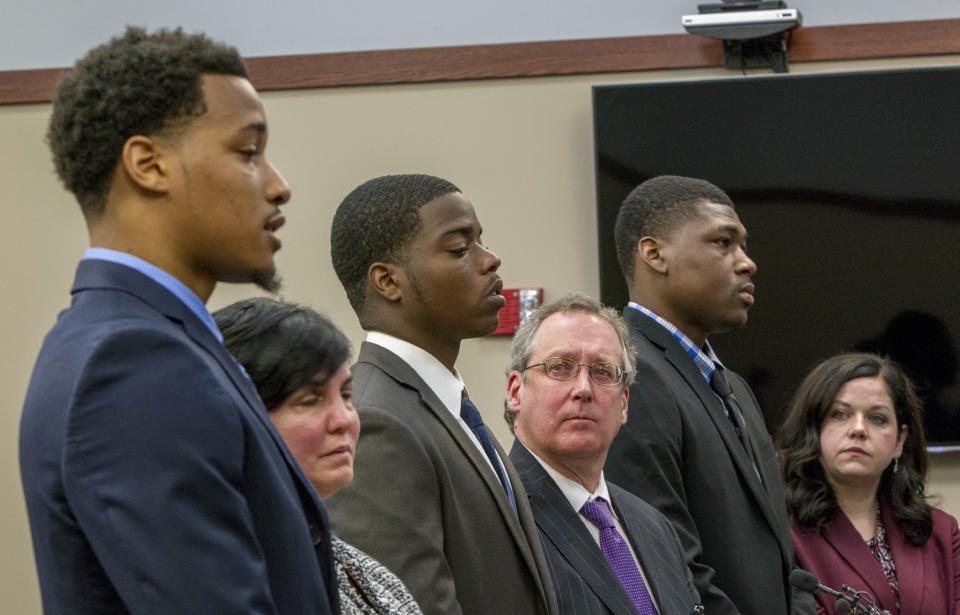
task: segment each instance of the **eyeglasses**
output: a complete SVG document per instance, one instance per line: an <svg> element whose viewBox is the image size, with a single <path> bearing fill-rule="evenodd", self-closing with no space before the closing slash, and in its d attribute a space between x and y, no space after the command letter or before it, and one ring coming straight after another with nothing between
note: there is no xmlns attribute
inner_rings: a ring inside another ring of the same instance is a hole
<svg viewBox="0 0 960 615"><path fill-rule="evenodd" d="M526 366L522 371L525 371L534 367L542 366L547 377L560 381L568 381L577 377L581 367L588 367L588 373L592 382L602 386L614 386L620 384L623 379L623 369L618 365L607 362L597 362L590 364L580 364L573 359L561 357L546 358L543 362Z"/></svg>

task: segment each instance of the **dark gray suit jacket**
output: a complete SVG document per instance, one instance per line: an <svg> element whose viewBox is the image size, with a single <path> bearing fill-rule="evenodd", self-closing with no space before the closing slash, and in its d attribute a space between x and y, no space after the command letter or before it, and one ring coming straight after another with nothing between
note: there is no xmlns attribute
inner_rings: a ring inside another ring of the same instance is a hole
<svg viewBox="0 0 960 615"><path fill-rule="evenodd" d="M522 443L515 441L510 457L526 489L547 557L561 613L565 615L637 615L637 610L623 589L597 544L556 483ZM690 615L699 601L690 571L687 567L683 550L675 531L663 515L635 496L608 482L607 484L613 507L625 528L627 536L641 564L646 579L661 615Z"/></svg>
<svg viewBox="0 0 960 615"><path fill-rule="evenodd" d="M758 454L762 483L717 398L687 353L665 328L629 306L624 313L637 349L637 380L631 387L628 420L611 447L605 470L606 476L659 509L672 522L684 546L707 614L785 614L790 612L789 574L792 569L793 550L776 456L755 398L744 380L728 370L730 384L743 409L747 428Z"/></svg>
<svg viewBox="0 0 960 615"><path fill-rule="evenodd" d="M503 451L497 447L513 485L519 516L514 513L504 490L486 460L441 401L409 365L393 353L375 344L363 343L353 371L353 403L361 418L361 433L356 453L354 481L326 501L335 534L380 561L406 584L426 615L556 614L556 601L543 552L523 485Z"/></svg>
<svg viewBox="0 0 960 615"><path fill-rule="evenodd" d="M177 297L142 273L121 264L86 259L78 266L70 309L63 311L45 340L34 370L23 409L20 444L21 469L45 613L83 614L162 613L333 614L339 610L327 517L315 492L281 440L254 388L221 343Z"/></svg>

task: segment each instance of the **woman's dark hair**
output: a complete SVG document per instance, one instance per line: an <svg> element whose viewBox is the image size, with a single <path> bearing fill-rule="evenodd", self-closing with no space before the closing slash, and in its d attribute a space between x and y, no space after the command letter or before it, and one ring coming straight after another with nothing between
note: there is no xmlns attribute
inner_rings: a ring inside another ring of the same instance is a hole
<svg viewBox="0 0 960 615"><path fill-rule="evenodd" d="M804 531L825 533L836 514L838 505L820 462L820 433L823 422L841 388L846 382L863 377L881 377L893 402L898 432L905 425L908 431L897 473L890 466L884 470L878 489L878 497L885 500L893 511L894 521L904 534L909 543L918 546L924 545L932 532L932 520L925 485L928 464L922 418L922 405L913 385L898 364L888 358L866 353L851 353L835 356L820 363L803 380L788 407L787 415L776 438L782 466L787 510Z"/></svg>
<svg viewBox="0 0 960 615"><path fill-rule="evenodd" d="M324 382L349 359L351 352L349 340L329 319L306 307L269 298L254 298L237 302L215 312L213 316L219 329L223 334L225 347L243 366L252 380L267 410L272 411L284 402L289 396L312 380L319 372Z"/></svg>

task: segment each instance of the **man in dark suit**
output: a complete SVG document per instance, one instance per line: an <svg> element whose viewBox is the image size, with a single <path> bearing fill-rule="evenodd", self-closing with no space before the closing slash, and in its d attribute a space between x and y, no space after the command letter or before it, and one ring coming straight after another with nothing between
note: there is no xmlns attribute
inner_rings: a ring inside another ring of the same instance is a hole
<svg viewBox="0 0 960 615"><path fill-rule="evenodd" d="M273 254L281 246L274 232L284 223L278 208L290 199L289 186L264 156L267 132L264 110L236 50L198 35L130 28L125 34L90 52L58 89L48 135L59 176L80 202L92 243L76 272L72 301L44 341L26 397L21 425L20 462L45 613L242 613L331 614L339 612L325 511L272 425L254 389L224 346L204 303L219 280L275 286Z"/></svg>
<svg viewBox="0 0 960 615"><path fill-rule="evenodd" d="M747 384L736 374L724 368L707 341L707 336L745 325L754 298L751 277L757 268L746 252L746 231L726 193L704 180L664 175L644 182L628 195L617 217L616 238L619 261L629 287L631 302L624 312L637 353L637 377L630 398L630 418L609 452L607 476L658 508L671 520L681 539L707 612L714 614L790 613L791 603L789 579L793 555L777 461L760 410Z"/></svg>
<svg viewBox="0 0 960 615"><path fill-rule="evenodd" d="M481 227L471 204L452 183L427 175L391 175L370 180L347 195L334 216L331 239L333 265L363 328L369 332L353 368L353 403L361 418L362 429L357 448L353 482L327 501L336 535L379 560L402 579L427 615L508 613L539 614L556 613L555 597L525 492L505 453L487 431L455 368L461 340L487 335L495 329L504 300L498 270L501 261L481 241Z"/></svg>
<svg viewBox="0 0 960 615"><path fill-rule="evenodd" d="M678 536L664 516L637 497L604 480L603 468L609 447L627 416L627 403L635 366L626 325L616 312L583 295L570 294L542 308L526 319L515 335L511 348L505 417L517 437L510 456L527 491L553 577L561 613L591 615L606 613L620 615L688 614L702 611Z"/></svg>

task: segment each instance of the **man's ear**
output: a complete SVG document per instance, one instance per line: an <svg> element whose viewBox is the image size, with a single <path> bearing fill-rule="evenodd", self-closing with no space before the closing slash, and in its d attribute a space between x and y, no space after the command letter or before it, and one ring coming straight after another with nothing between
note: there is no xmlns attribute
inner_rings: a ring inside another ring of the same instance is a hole
<svg viewBox="0 0 960 615"><path fill-rule="evenodd" d="M635 266L641 266L645 265L660 273L666 273L667 269L667 264L665 259L663 250L664 246L661 241L653 237L646 236L639 239L637 252L638 258Z"/></svg>
<svg viewBox="0 0 960 615"><path fill-rule="evenodd" d="M394 302L399 301L402 296L402 280L404 279L405 273L402 268L392 263L374 262L368 270L368 279L374 291L382 296L389 301Z"/></svg>
<svg viewBox="0 0 960 615"><path fill-rule="evenodd" d="M519 412L520 408L520 401L519 392L522 382L523 374L516 370L512 370L508 377L506 403L508 409L513 412Z"/></svg>
<svg viewBox="0 0 960 615"><path fill-rule="evenodd" d="M628 416L628 412L629 406L628 402L630 393L629 388L625 387L623 389L622 402L623 406L621 412L622 417L621 421L621 425L625 424L627 420Z"/></svg>
<svg viewBox="0 0 960 615"><path fill-rule="evenodd" d="M169 189L169 156L165 155L169 151L169 146L165 147L155 139L142 135L132 135L125 143L121 153L121 164L124 172L131 182L143 189L157 193L166 193Z"/></svg>

